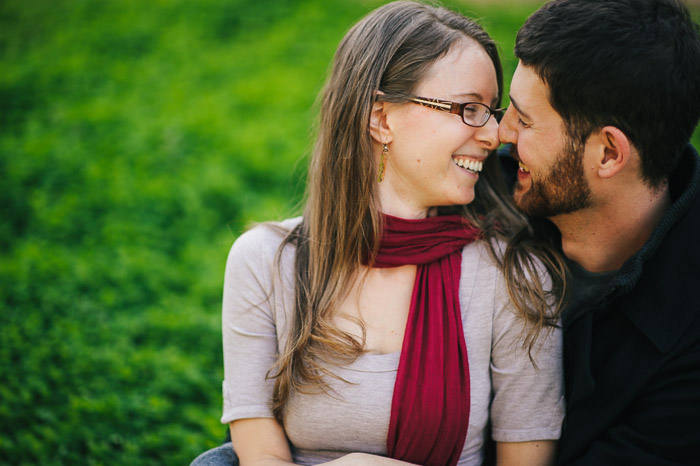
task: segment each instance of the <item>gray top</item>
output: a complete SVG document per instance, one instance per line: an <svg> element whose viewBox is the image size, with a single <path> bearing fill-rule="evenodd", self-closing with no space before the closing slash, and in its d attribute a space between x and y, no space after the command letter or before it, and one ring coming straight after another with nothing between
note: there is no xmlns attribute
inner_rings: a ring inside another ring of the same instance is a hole
<svg viewBox="0 0 700 466"><path fill-rule="evenodd" d="M470 373L471 397L469 428L459 465L478 465L482 462L487 423L490 417L493 440L505 442L516 442L559 438L564 412L561 360L561 334L559 328L541 337L532 352L538 368L533 367L526 350L522 348L524 321L516 315L505 288L503 276L490 257L484 244L478 241L465 247L462 253L462 270L459 292ZM269 227L260 226L240 236L231 249L226 268L223 305L223 323L224 370L223 392L224 404L222 424L244 418L273 417L269 405L274 381L264 378L279 352L286 345L288 320L293 310L294 290L293 274L294 246L287 246L281 256L278 270L275 258L283 235ZM355 451L386 455L386 443L393 390L400 352L384 354L365 354L348 366L333 368L333 372L351 383L331 379L327 381L335 393L292 394L285 412L285 431L292 445L294 462L305 465L318 464ZM295 218L281 223L285 229L293 228L301 219Z"/></svg>

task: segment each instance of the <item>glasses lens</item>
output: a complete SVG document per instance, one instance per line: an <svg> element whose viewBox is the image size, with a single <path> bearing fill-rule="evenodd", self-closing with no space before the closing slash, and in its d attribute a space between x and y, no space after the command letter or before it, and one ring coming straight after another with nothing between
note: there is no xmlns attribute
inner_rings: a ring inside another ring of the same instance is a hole
<svg viewBox="0 0 700 466"><path fill-rule="evenodd" d="M470 103L464 107L463 117L463 121L468 125L477 127L482 126L487 122L490 116L490 112L488 107L482 104L478 103Z"/></svg>

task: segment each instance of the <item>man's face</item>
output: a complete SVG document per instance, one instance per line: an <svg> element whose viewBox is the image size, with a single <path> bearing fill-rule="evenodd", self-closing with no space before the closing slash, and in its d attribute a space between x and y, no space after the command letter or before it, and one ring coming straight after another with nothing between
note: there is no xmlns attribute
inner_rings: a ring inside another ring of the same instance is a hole
<svg viewBox="0 0 700 466"><path fill-rule="evenodd" d="M519 64L513 76L510 91L511 103L499 126L499 136L502 143L512 143L511 154L520 164L514 195L515 204L523 212L532 216L549 218L583 209L591 205L591 190L585 177L583 164L584 148L569 137L563 120L549 103L547 86L532 69Z"/></svg>

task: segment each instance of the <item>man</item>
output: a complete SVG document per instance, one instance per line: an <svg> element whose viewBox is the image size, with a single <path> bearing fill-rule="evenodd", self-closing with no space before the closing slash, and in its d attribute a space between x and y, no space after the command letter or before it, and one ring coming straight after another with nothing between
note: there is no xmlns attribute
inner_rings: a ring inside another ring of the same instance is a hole
<svg viewBox="0 0 700 466"><path fill-rule="evenodd" d="M557 464L596 465L649 465L700 464L700 159L688 142L700 116L700 36L685 7L676 0L554 0L531 15L517 35L515 54L519 61L510 89L511 103L500 125L500 141L512 144L511 154L519 163L514 199L519 208L530 216L550 219L559 231L562 250L570 265L568 303L563 315L567 415L559 447Z"/></svg>

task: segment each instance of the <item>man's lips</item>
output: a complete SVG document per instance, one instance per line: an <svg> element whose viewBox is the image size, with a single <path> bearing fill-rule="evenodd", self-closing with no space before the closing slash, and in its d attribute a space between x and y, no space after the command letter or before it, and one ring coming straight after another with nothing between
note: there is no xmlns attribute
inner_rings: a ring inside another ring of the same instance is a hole
<svg viewBox="0 0 700 466"><path fill-rule="evenodd" d="M529 169L520 159L516 144L512 144L510 147L510 153L511 157L517 161L518 161L519 167L519 171L523 173L529 173Z"/></svg>

